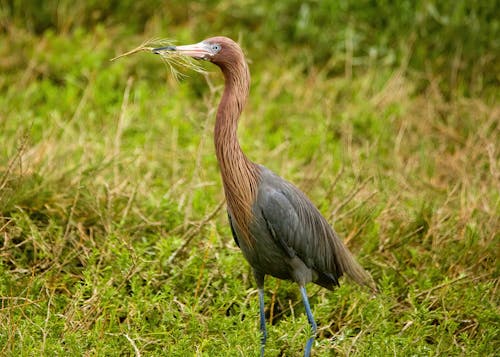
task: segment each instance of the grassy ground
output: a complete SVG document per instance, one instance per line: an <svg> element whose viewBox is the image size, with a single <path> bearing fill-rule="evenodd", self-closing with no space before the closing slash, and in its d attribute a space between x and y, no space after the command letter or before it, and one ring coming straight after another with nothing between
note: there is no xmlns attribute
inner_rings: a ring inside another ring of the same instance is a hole
<svg viewBox="0 0 500 357"><path fill-rule="evenodd" d="M282 11L293 13L293 0L283 9L274 4L230 11L227 2L220 2L210 13L209 4L165 7L151 0L159 14L144 15L147 9L122 7L107 17L107 2L84 9L66 6L2 5L0 16L0 352L6 356L63 355L107 356L124 355L162 355L251 356L259 353L258 305L256 289L246 262L233 242L227 225L221 185L211 137L215 112L222 86L221 76L214 67L206 77L194 73L177 84L156 56L140 54L111 63L107 60L149 38L163 36L193 42L215 33L209 28L240 39L250 59L253 78L250 101L238 134L250 159L262 163L298 185L311 197L377 282L381 292L376 296L346 282L335 293L310 285L311 304L320 329L313 354L374 356L495 355L500 348L498 266L500 198L498 72L494 72L498 41L487 39L498 26L483 27L490 15L484 5L443 14L429 1L412 29L404 23L414 18L401 7L401 17L376 25L369 11L382 14L384 9L350 9L329 9L347 22L335 25L346 31L331 36L336 41L328 58L327 37L318 37L318 51L307 41L318 34L311 22L323 20L308 1L296 8L298 16L291 31L291 17L274 17ZM309 330L296 285L268 277L266 284L269 329L268 356L300 356ZM278 44L249 18L276 22ZM419 43L430 28L440 32L439 47ZM470 30L452 31L462 12L471 15ZM425 22L435 17L451 25L433 28ZM380 37L358 35L364 28L369 35L374 26L381 26ZM449 50L445 44L463 43L462 50ZM360 55L366 43L374 45L367 56ZM237 32L227 24L238 18ZM400 35L391 53L391 38Z"/></svg>

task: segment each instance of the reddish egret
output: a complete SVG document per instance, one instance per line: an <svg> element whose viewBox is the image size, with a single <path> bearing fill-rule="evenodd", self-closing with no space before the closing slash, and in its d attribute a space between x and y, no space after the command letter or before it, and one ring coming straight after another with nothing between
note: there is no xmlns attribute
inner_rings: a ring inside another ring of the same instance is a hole
<svg viewBox="0 0 500 357"><path fill-rule="evenodd" d="M248 97L250 80L249 70L242 49L232 40L225 37L214 37L193 45L177 46L169 46L153 49L154 53L167 56L172 52L211 62L220 67L225 79L225 88L217 111L214 135L215 146L227 203L228 216L234 240L251 266L258 288L260 309L261 355L263 355L267 335L265 323L264 304L264 277L268 275L296 282L299 286L306 314L313 333L305 345L304 355L309 357L317 327L311 311L305 287L307 283L312 282L328 289L332 290L339 284L338 280L344 273L359 284L373 287L373 281L370 275L360 266L319 211L300 190L263 166L251 162L241 150L237 136L237 128L238 120Z"/></svg>

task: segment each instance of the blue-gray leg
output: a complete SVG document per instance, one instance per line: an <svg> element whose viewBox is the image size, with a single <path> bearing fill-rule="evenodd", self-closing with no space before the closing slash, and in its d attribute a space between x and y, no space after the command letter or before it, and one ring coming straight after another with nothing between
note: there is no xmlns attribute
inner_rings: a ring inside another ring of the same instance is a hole
<svg viewBox="0 0 500 357"><path fill-rule="evenodd" d="M300 286L300 290L307 317L312 330L312 335L308 340L304 351L304 355L305 357L309 357L311 351L312 345L314 341L317 330L317 326L311 311L310 306L308 299L306 290L304 286Z"/></svg>
<svg viewBox="0 0 500 357"><path fill-rule="evenodd" d="M265 314L264 295L264 291L263 287L258 289L259 294L260 316L260 330L262 334L261 341L261 357L265 356L264 355L264 351L267 338L266 324L265 319Z"/></svg>

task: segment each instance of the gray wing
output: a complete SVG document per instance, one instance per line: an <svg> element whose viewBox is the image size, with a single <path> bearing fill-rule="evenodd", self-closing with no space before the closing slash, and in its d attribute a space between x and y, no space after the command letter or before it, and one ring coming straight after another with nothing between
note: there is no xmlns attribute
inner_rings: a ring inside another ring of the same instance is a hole
<svg viewBox="0 0 500 357"><path fill-rule="evenodd" d="M317 283L329 289L338 284L338 278L344 273L338 261L338 254L342 254L346 249L326 220L317 209L303 193L294 186L268 170L264 169L256 203L267 225L270 234L273 239L286 253L291 258L298 256L308 268L315 270L318 275Z"/></svg>

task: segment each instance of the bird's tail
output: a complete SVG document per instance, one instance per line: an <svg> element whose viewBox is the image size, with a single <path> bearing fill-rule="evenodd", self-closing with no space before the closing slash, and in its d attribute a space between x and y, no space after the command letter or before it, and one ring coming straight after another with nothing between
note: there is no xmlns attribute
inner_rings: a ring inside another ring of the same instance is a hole
<svg viewBox="0 0 500 357"><path fill-rule="evenodd" d="M352 280L360 285L366 286L374 292L378 291L375 283L371 275L359 264L351 253L341 240L337 236L334 240L336 260L342 272L346 274Z"/></svg>

